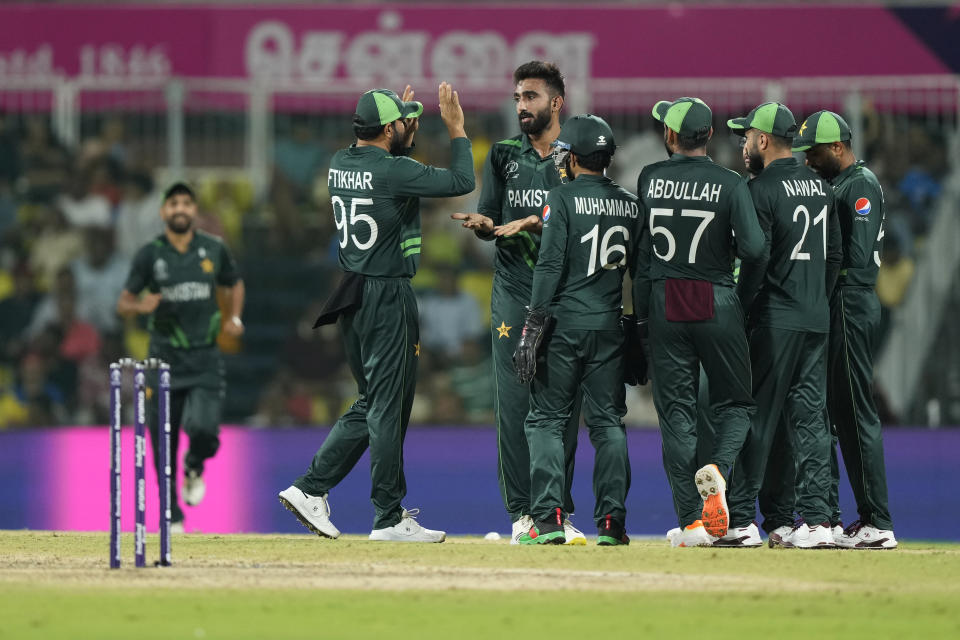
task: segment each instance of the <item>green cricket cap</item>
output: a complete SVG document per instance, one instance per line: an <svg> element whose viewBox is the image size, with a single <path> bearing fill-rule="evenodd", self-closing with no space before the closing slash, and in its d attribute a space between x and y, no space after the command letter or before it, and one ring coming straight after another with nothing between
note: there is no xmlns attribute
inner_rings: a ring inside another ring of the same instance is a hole
<svg viewBox="0 0 960 640"><path fill-rule="evenodd" d="M797 133L793 140L792 151L805 151L818 144L848 141L851 140L851 130L849 126L841 116L831 111L822 110L808 116L798 129Z"/></svg>
<svg viewBox="0 0 960 640"><path fill-rule="evenodd" d="M652 114L655 119L662 122L670 129L683 136L693 137L702 129L709 129L712 125L712 112L705 102L698 98L682 97L674 101L659 101L653 107Z"/></svg>
<svg viewBox="0 0 960 640"><path fill-rule="evenodd" d="M376 89L367 92L362 95L357 104L356 113L358 117L356 124L363 127L371 127L388 124L397 120L420 116L423 111L423 105L416 101L403 102L395 92L387 89Z"/></svg>
<svg viewBox="0 0 960 640"><path fill-rule="evenodd" d="M558 139L553 145L563 149L568 149L579 156L585 156L598 151L604 151L613 154L616 147L612 129L602 118L591 114L584 114L567 119L562 126Z"/></svg>
<svg viewBox="0 0 960 640"><path fill-rule="evenodd" d="M748 129L754 129L777 136L785 138L793 138L798 128L793 114L785 105L775 102L767 102L756 107L745 117L731 119L727 121L728 128L738 135L745 136Z"/></svg>

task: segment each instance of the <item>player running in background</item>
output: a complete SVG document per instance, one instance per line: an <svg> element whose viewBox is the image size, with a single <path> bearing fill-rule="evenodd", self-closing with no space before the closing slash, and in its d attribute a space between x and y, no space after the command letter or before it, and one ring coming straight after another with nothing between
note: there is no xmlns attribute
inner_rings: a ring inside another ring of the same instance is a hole
<svg viewBox="0 0 960 640"><path fill-rule="evenodd" d="M610 125L595 115L580 115L565 121L556 145L569 151L566 160L566 174L572 181L550 191L542 214L543 228L539 258L534 273L531 300L514 360L521 383L530 384L530 410L524 425L530 453L531 528L519 538L520 544L561 543L565 541L563 500L565 488L564 432L574 412L582 389L584 421L596 451L593 482L596 501L594 515L599 545L627 545L625 500L631 479L623 417L626 413L624 381L624 337L619 325L624 271L636 266L636 246L644 228L636 197L605 176L616 146ZM538 347L545 359L538 369Z"/></svg>
<svg viewBox="0 0 960 640"><path fill-rule="evenodd" d="M506 509L513 523L511 543L515 544L533 525L530 515L530 460L524 424L529 408L529 391L526 385L517 385L512 359L524 321L524 310L530 299L534 267L538 258L542 222L540 217L549 190L561 184L564 180L555 164L553 144L560 131L559 115L563 107L565 90L563 76L554 64L531 60L514 71L514 96L521 134L493 144L485 163L478 213L457 213L452 216L483 240L496 241L495 271L491 301L493 354L495 383L495 414L498 433L498 480ZM570 493L580 413L578 401L564 434L566 478L563 509L568 514L574 510ZM566 544L586 544L586 537L567 518L566 525Z"/></svg>
<svg viewBox="0 0 960 640"><path fill-rule="evenodd" d="M793 151L806 151L806 164L833 185L842 237L843 257L839 279L830 301L830 336L828 356L828 404L829 418L837 435L860 518L841 532L838 489L839 470L834 447L832 453L831 521L837 546L859 549L891 549L897 546L889 509L881 425L872 395L873 359L878 337L880 306L875 290L883 234L884 202L882 190L875 175L852 153L850 127L837 113L820 111L809 116L802 124L793 145Z"/></svg>
<svg viewBox="0 0 960 640"><path fill-rule="evenodd" d="M244 328L241 319L245 290L234 259L221 239L195 229L197 202L193 190L185 183L175 183L164 194L160 215L165 224L164 233L137 251L124 288L117 302L117 311L121 316L147 315L150 338L149 356L170 363L171 478L177 478L179 433L182 425L189 438L189 448L184 458L184 502L191 506L199 504L205 495L206 486L202 476L205 461L215 455L220 445L219 434L222 405L226 392L224 366L216 341L221 326L229 336L240 337ZM147 415L157 476L162 478L157 443L159 429L156 403L147 402ZM183 531L184 515L179 503L175 480L171 485L171 531ZM223 324L216 294L218 287L226 293L230 317ZM148 395L157 389L157 371L147 371Z"/></svg>
<svg viewBox="0 0 960 640"><path fill-rule="evenodd" d="M729 484L730 530L714 546L749 547L762 545L755 519L755 505L762 485L771 495L793 495L792 484L797 483L796 509L802 520L792 527L792 513L785 514L786 521L772 520L777 514L765 514L764 526L772 542L799 548L833 547L827 496L829 492L830 438L825 418L826 398L826 355L829 326L829 295L835 285L842 258L840 232L832 190L826 182L792 156L791 143L798 127L791 111L782 104L768 101L752 110L746 117L728 120L729 129L743 136L752 169L760 174L748 183L760 224L770 245L770 260L744 263L737 288L747 317L754 399L758 407ZM780 448L771 450L774 439L779 436Z"/></svg>
<svg viewBox="0 0 960 640"><path fill-rule="evenodd" d="M327 179L339 237L339 262L346 275L327 303L317 325L338 322L344 340L347 359L358 386L359 398L334 426L316 454L308 471L278 495L282 503L309 529L322 536L337 538L341 532L331 523L327 494L348 474L369 446L373 502L376 513L370 540L406 542L443 542L446 533L424 528L414 519L419 510L408 511L400 505L406 493L404 473L403 444L414 396L420 346L417 302L409 280L417 271L421 249L420 197L453 197L471 192L475 185L471 145L464 132L464 117L457 94L446 82L439 86L440 114L451 138L451 169L433 168L407 157L423 108L408 86L402 99L392 91L381 89L365 92L358 102L352 125L358 142L334 154Z"/></svg>
<svg viewBox="0 0 960 640"><path fill-rule="evenodd" d="M712 111L698 98L680 98L674 102L660 101L653 107L653 117L664 124L664 143L671 158L645 167L637 181L642 213L650 219L650 252L641 244L634 301L636 313L641 322L649 318L653 394L662 432L664 464L680 526L669 533L672 546L706 546L727 532L728 520L724 480L745 438L754 409L748 350L741 307L734 289L733 272L735 255L746 261L767 259L768 251L744 178L712 162L705 150L712 133ZM697 384L701 364L706 372L716 433L711 462L697 469Z"/></svg>

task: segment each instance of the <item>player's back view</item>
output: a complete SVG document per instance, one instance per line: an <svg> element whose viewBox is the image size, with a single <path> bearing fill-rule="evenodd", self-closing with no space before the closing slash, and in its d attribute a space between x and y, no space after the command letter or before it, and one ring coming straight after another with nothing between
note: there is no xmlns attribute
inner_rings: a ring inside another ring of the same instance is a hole
<svg viewBox="0 0 960 640"><path fill-rule="evenodd" d="M672 103L661 101L654 106L653 116L664 123L664 142L672 154L668 160L650 165L641 172L637 188L644 214L650 221L649 241L641 247L634 306L641 321L648 317L654 399L662 432L664 462L680 526L671 537L674 546L707 545L727 531L724 475L733 463L745 437L754 408L750 386L751 378L742 310L734 289L733 266L736 255L747 261L765 258L767 249L745 181L737 174L715 164L706 154L706 145L712 134L712 113L707 105L697 98L682 98ZM710 383L710 404L718 425L711 464L696 470L696 405L699 370L701 363ZM706 498L701 512L701 494Z"/></svg>
<svg viewBox="0 0 960 640"><path fill-rule="evenodd" d="M829 521L829 434L825 420L827 334L829 330L829 295L836 281L842 256L840 231L831 185L792 156L791 143L798 126L787 106L772 102L760 105L744 117L728 121L729 128L745 137L745 146L753 169L760 173L749 185L760 224L770 244L770 261L745 264L740 275L739 292L748 321L754 399L758 407L750 431L739 456L730 486L731 530L718 546L758 546L761 542L754 522L755 504L759 494L764 527L773 543L807 547L833 545ZM806 523L793 528L794 505ZM794 482L799 493L793 505Z"/></svg>

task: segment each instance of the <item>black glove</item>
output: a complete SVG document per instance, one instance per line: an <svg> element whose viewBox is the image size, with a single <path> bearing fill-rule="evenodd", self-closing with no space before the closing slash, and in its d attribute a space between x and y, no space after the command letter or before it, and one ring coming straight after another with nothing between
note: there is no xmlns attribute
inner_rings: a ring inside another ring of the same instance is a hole
<svg viewBox="0 0 960 640"><path fill-rule="evenodd" d="M620 324L625 338L625 359L624 382L630 386L645 385L648 381L649 343L646 319L640 320L633 314L627 314L620 317Z"/></svg>
<svg viewBox="0 0 960 640"><path fill-rule="evenodd" d="M530 310L528 307L522 333L513 356L513 362L519 381L523 384L529 384L534 378L536 371L537 352L543 340L546 326L550 318L543 309Z"/></svg>

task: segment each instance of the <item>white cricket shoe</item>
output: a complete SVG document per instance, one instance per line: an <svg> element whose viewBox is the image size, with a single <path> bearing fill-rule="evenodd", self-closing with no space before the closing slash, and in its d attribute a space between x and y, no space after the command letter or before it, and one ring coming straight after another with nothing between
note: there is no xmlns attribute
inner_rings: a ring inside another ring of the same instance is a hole
<svg viewBox="0 0 960 640"><path fill-rule="evenodd" d="M729 528L727 534L717 539L712 546L716 547L737 548L752 548L762 546L763 541L760 536L758 527L755 521L745 527Z"/></svg>
<svg viewBox="0 0 960 640"><path fill-rule="evenodd" d="M810 526L807 522L803 522L794 527L792 531L783 538L782 545L785 548L814 549L824 549L835 548L832 530L828 522Z"/></svg>
<svg viewBox="0 0 960 640"><path fill-rule="evenodd" d="M206 486L204 481L202 475L195 470L191 469L185 473L185 482L183 488L183 494L184 502L190 506L196 506L203 500L206 490Z"/></svg>
<svg viewBox="0 0 960 640"><path fill-rule="evenodd" d="M575 527L569 517L566 517L563 522L565 540L564 544L566 545L583 546L587 544L587 540L584 534L580 530Z"/></svg>
<svg viewBox="0 0 960 640"><path fill-rule="evenodd" d="M669 530L666 534L666 538L667 542L671 542L677 536L681 535L682 531L680 527L676 527Z"/></svg>
<svg viewBox="0 0 960 640"><path fill-rule="evenodd" d="M832 534L835 544L839 546L839 540L843 535L843 527L842 522L832 526Z"/></svg>
<svg viewBox="0 0 960 640"><path fill-rule="evenodd" d="M380 529L373 529L368 538L375 541L408 542L440 543L445 540L445 531L426 529L416 521L415 516L419 514L419 509L408 510L404 509L399 523L391 527Z"/></svg>
<svg viewBox="0 0 960 640"><path fill-rule="evenodd" d="M726 483L716 464L708 464L698 470L695 475L696 488L704 501L701 518L705 530L711 537L721 537L727 534L729 519L729 512L726 499Z"/></svg>
<svg viewBox="0 0 960 640"><path fill-rule="evenodd" d="M793 527L784 525L776 528L768 534L768 546L772 548L780 546L784 546L784 541L789 534L793 531Z"/></svg>
<svg viewBox="0 0 960 640"><path fill-rule="evenodd" d="M860 550L864 549L885 550L897 548L898 544L892 530L881 530L871 525L866 524L858 520L845 529L839 539L835 540L837 547Z"/></svg>
<svg viewBox="0 0 960 640"><path fill-rule="evenodd" d="M510 545L519 545L519 540L521 536L529 532L534 525L532 517L528 515L524 515L512 524L512 531Z"/></svg>
<svg viewBox="0 0 960 640"><path fill-rule="evenodd" d="M327 499L327 493L320 496L307 495L295 486L291 486L279 493L279 501L291 512L311 531L322 537L336 538L340 536L340 531L334 526L329 517L330 509Z"/></svg>
<svg viewBox="0 0 960 640"><path fill-rule="evenodd" d="M670 543L672 547L711 547L716 539L707 533L701 520L698 520L683 529L672 529L669 533L674 534L669 539Z"/></svg>
<svg viewBox="0 0 960 640"><path fill-rule="evenodd" d="M170 522L170 528L169 530L171 534L181 534L185 533L184 521Z"/></svg>

